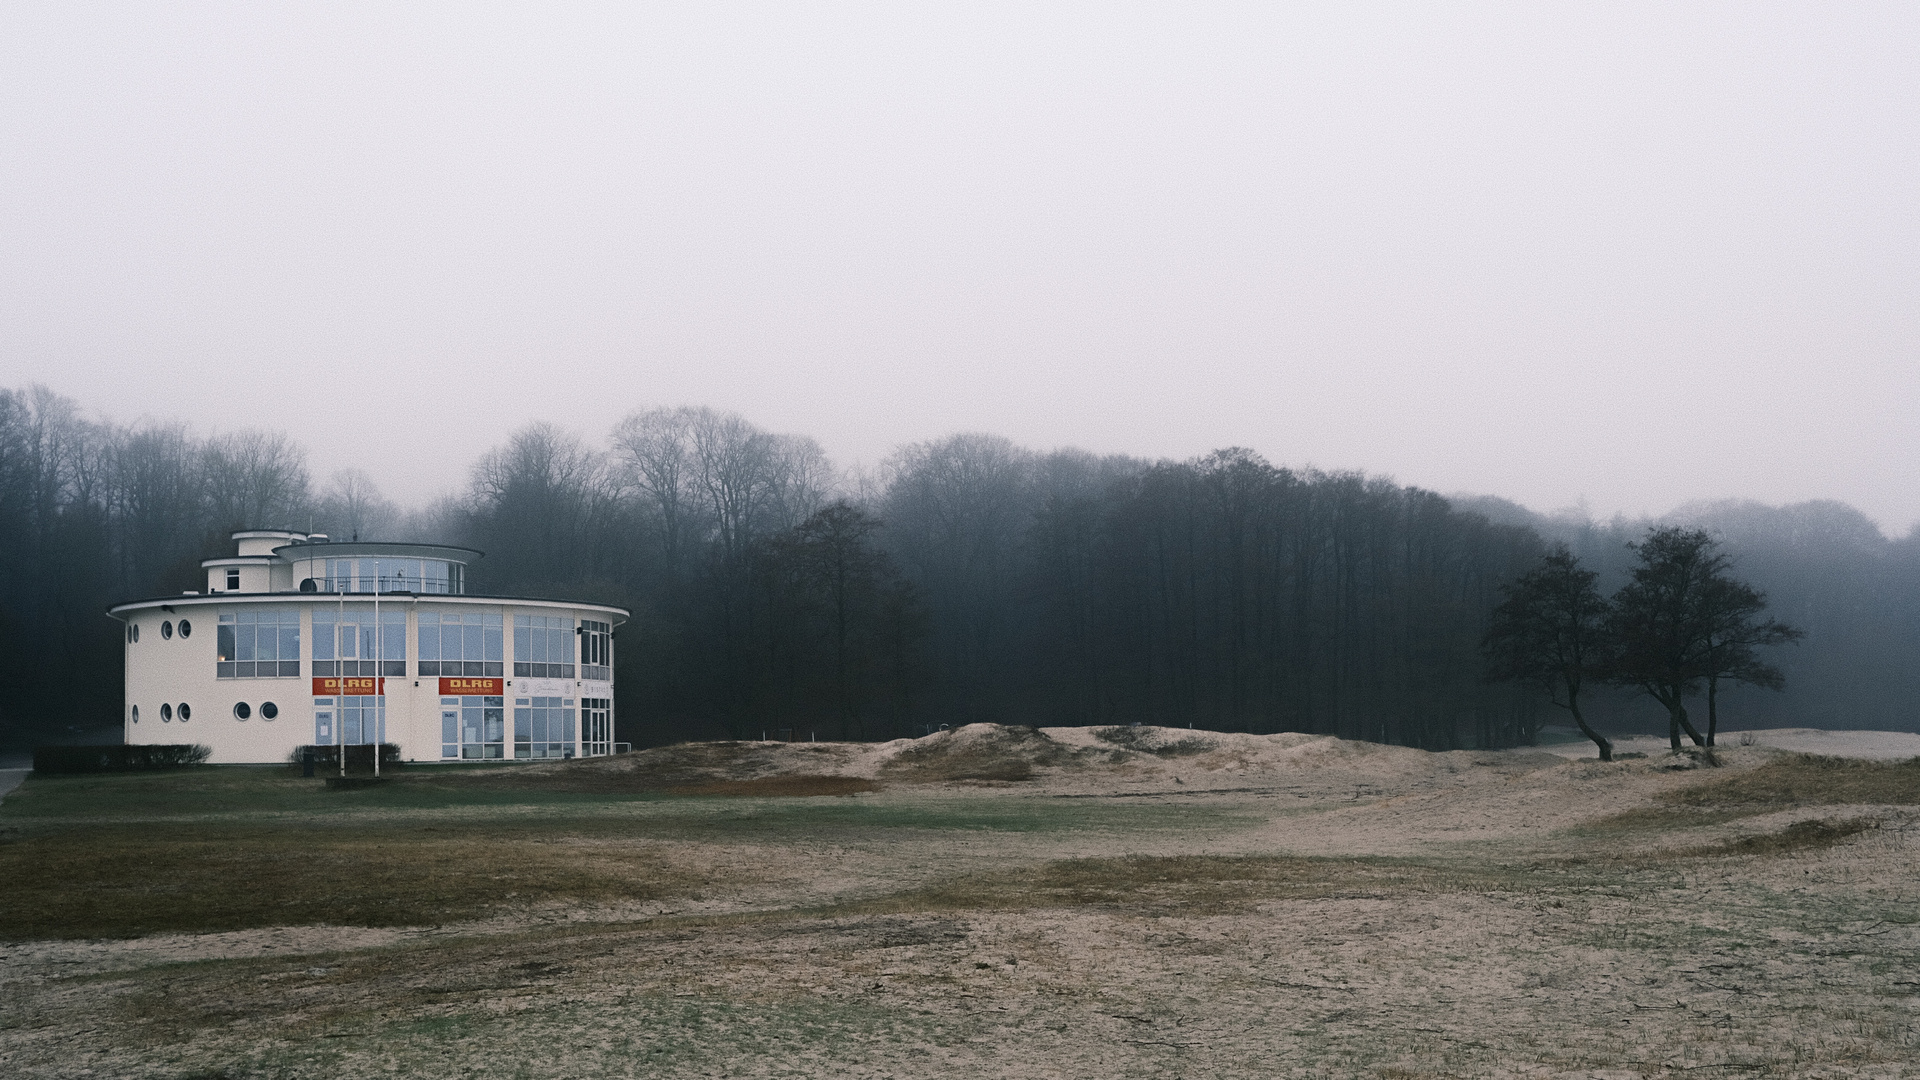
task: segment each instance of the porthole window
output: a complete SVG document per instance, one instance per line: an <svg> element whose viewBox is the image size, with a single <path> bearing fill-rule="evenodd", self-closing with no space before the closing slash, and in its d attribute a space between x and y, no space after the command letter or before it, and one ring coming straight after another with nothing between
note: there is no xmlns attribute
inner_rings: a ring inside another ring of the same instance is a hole
<svg viewBox="0 0 1920 1080"><path fill-rule="evenodd" d="M138 643L140 639L140 625L136 622L132 627L132 640L134 643Z"/></svg>
<svg viewBox="0 0 1920 1080"><path fill-rule="evenodd" d="M134 639L134 624L130 623L125 627L125 636L127 643L131 644Z"/></svg>
<svg viewBox="0 0 1920 1080"><path fill-rule="evenodd" d="M188 638L191 633L191 625L190 621L184 619L179 622L178 629L179 636L183 639Z"/></svg>
<svg viewBox="0 0 1920 1080"><path fill-rule="evenodd" d="M187 722L190 718L191 714L191 710L188 704L183 702L179 704L177 712L180 722Z"/></svg>
<svg viewBox="0 0 1920 1080"><path fill-rule="evenodd" d="M172 721L172 708L170 704L163 703L160 709L160 715L163 723Z"/></svg>
<svg viewBox="0 0 1920 1080"><path fill-rule="evenodd" d="M131 719L134 724L139 723L139 709L137 704L131 707Z"/></svg>
<svg viewBox="0 0 1920 1080"><path fill-rule="evenodd" d="M278 711L277 706L274 702L269 701L262 704L260 708L260 714L263 719L271 721L277 718Z"/></svg>
<svg viewBox="0 0 1920 1080"><path fill-rule="evenodd" d="M244 721L250 718L251 714L251 708L246 702L237 702L233 707L233 715L238 720Z"/></svg>
<svg viewBox="0 0 1920 1080"><path fill-rule="evenodd" d="M163 621L161 628L161 635L163 639L170 639L173 634L173 627L171 621Z"/></svg>

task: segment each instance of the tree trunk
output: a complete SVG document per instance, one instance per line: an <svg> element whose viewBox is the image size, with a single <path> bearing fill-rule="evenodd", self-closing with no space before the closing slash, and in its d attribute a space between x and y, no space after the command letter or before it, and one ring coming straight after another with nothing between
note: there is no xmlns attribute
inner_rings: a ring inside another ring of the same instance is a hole
<svg viewBox="0 0 1920 1080"><path fill-rule="evenodd" d="M1612 743L1588 725L1579 709L1576 698L1570 695L1568 708L1581 732L1597 745L1600 760L1607 762L1612 761Z"/></svg>
<svg viewBox="0 0 1920 1080"><path fill-rule="evenodd" d="M1717 711L1716 704L1718 675L1710 675L1708 679L1707 690L1708 722L1705 741L1706 746L1711 747L1715 745L1715 737L1717 729Z"/></svg>
<svg viewBox="0 0 1920 1080"><path fill-rule="evenodd" d="M1697 746L1704 746L1708 745L1707 741L1697 729L1691 724L1683 704L1675 706L1675 715L1678 725Z"/></svg>

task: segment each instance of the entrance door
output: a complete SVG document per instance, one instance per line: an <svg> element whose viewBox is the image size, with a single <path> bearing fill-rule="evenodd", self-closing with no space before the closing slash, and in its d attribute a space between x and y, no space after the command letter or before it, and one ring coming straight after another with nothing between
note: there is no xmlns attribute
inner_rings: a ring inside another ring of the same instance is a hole
<svg viewBox="0 0 1920 1080"><path fill-rule="evenodd" d="M505 717L504 697L486 696L465 696L460 699L460 756L464 759L498 759L503 757Z"/></svg>
<svg viewBox="0 0 1920 1080"><path fill-rule="evenodd" d="M314 745L321 746L333 744L335 735L334 724L334 708L330 707L315 707L315 730Z"/></svg>
<svg viewBox="0 0 1920 1080"><path fill-rule="evenodd" d="M456 759L460 757L460 711L457 698L443 699L440 713L440 723L442 738L442 759Z"/></svg>
<svg viewBox="0 0 1920 1080"><path fill-rule="evenodd" d="M384 742L384 695L367 695L363 696L348 696L340 698L340 724L342 737L347 745L358 745Z"/></svg>
<svg viewBox="0 0 1920 1080"><path fill-rule="evenodd" d="M611 753L611 699L583 698L581 702L582 713L581 752L582 756L601 756Z"/></svg>

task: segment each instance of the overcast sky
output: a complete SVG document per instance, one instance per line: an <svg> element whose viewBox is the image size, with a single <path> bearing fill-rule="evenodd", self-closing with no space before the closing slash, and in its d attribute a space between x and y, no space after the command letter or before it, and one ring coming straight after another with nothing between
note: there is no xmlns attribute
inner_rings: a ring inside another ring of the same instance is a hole
<svg viewBox="0 0 1920 1080"><path fill-rule="evenodd" d="M841 463L875 463L897 444L964 430L998 431L1028 445L1175 457L1244 444L1282 464L1364 469L1444 492L1496 493L1546 511L1584 500L1596 514L1660 512L1696 498L1845 499L1899 533L1920 517L1920 4L1888 4L1046 3L541 4L95 4L0 4L0 384L46 383L105 416L188 419L202 432L251 425L285 429L308 446L317 476L355 464L403 502L454 490L472 459L528 420L549 419L597 437L632 408L685 402L738 410L767 428L814 434Z"/></svg>

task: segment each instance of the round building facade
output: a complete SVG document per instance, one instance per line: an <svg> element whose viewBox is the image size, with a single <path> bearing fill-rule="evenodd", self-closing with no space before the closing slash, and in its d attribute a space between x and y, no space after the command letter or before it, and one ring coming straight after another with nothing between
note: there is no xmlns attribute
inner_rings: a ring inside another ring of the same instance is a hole
<svg viewBox="0 0 1920 1080"><path fill-rule="evenodd" d="M210 747L212 763L285 762L299 747L393 743L406 761L548 760L609 754L614 751L614 631L630 617L624 608L569 600L468 594L467 569L481 553L444 545L330 541L326 536L278 531L236 532L237 555L204 561L206 591L124 602L108 609L123 625L126 694L123 723L127 744L199 743Z"/></svg>

